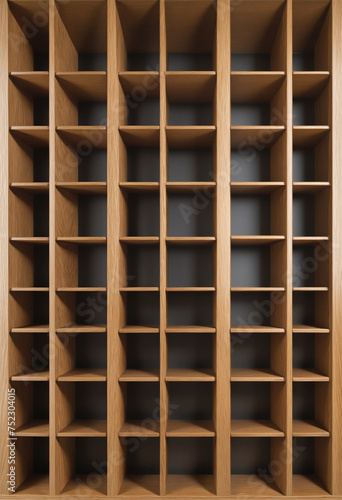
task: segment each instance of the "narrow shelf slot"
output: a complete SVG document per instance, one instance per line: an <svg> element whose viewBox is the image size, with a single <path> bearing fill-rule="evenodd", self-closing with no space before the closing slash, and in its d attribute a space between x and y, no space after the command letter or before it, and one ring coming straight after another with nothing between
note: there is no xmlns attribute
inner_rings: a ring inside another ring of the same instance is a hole
<svg viewBox="0 0 342 500"><path fill-rule="evenodd" d="M76 420L72 422L62 429L61 431L57 432L57 437L107 437L107 422L104 420L85 420Z"/></svg>
<svg viewBox="0 0 342 500"><path fill-rule="evenodd" d="M285 378L274 371L270 369L254 369L236 368L231 369L231 381L234 382L284 382Z"/></svg>
<svg viewBox="0 0 342 500"><path fill-rule="evenodd" d="M159 147L159 126L131 126L125 125L127 126L120 126L119 129L122 138L126 146L142 147Z"/></svg>
<svg viewBox="0 0 342 500"><path fill-rule="evenodd" d="M329 437L330 435L329 431L326 430L315 421L297 420L293 420L293 437Z"/></svg>
<svg viewBox="0 0 342 500"><path fill-rule="evenodd" d="M235 246L241 246L264 245L268 245L280 242L285 241L285 236L281 235L253 235L249 236L239 235L231 236L231 244Z"/></svg>
<svg viewBox="0 0 342 500"><path fill-rule="evenodd" d="M216 71L166 71L166 89L168 98L172 102L207 102L213 99L214 95L216 80Z"/></svg>
<svg viewBox="0 0 342 500"><path fill-rule="evenodd" d="M49 183L45 182L17 182L15 183L11 183L10 186L11 190L15 192L20 191L25 192L31 194L35 194L48 193L49 191Z"/></svg>
<svg viewBox="0 0 342 500"><path fill-rule="evenodd" d="M19 373L10 377L11 381L16 382L45 382L49 381L49 371L45 370L41 370L43 371L27 372Z"/></svg>
<svg viewBox="0 0 342 500"><path fill-rule="evenodd" d="M315 98L321 93L328 82L331 74L327 71L293 71L293 98Z"/></svg>
<svg viewBox="0 0 342 500"><path fill-rule="evenodd" d="M107 73L104 71L80 71L76 72L56 72L56 78L66 92L74 98L80 101L106 101L107 97Z"/></svg>
<svg viewBox="0 0 342 500"><path fill-rule="evenodd" d="M276 182L231 182L231 192L234 194L270 194L279 189L285 187L285 182L278 181Z"/></svg>
<svg viewBox="0 0 342 500"><path fill-rule="evenodd" d="M9 241L13 244L22 244L27 245L25 244L34 245L48 245L49 243L49 237L11 237Z"/></svg>
<svg viewBox="0 0 342 500"><path fill-rule="evenodd" d="M267 147L272 147L281 136L284 133L285 127L281 125L274 126L260 125L249 126L247 125L236 125L231 127L231 145L233 149L236 149L252 147L256 144L260 144Z"/></svg>
<svg viewBox="0 0 342 500"><path fill-rule="evenodd" d="M272 97L277 93L285 79L285 71L231 71L231 98L233 103L256 103L269 102Z"/></svg>
<svg viewBox="0 0 342 500"><path fill-rule="evenodd" d="M56 182L56 188L60 190L72 193L85 195L88 194L107 194L107 182Z"/></svg>
<svg viewBox="0 0 342 500"><path fill-rule="evenodd" d="M34 148L41 148L48 147L49 143L49 126L11 126L10 129L11 135L16 139Z"/></svg>
<svg viewBox="0 0 342 500"><path fill-rule="evenodd" d="M168 368L166 375L166 381L169 382L215 382L215 375L213 369L192 369Z"/></svg>
<svg viewBox="0 0 342 500"><path fill-rule="evenodd" d="M133 421L128 421L123 424L119 432L119 437L144 437L142 438L151 437L159 437L160 433L159 432L159 422L154 422L157 428L155 429L151 429L150 422L139 421L137 420L131 420Z"/></svg>
<svg viewBox="0 0 342 500"><path fill-rule="evenodd" d="M57 237L56 239L57 243L63 243L79 245L106 245L107 243L107 238L105 237Z"/></svg>
<svg viewBox="0 0 342 500"><path fill-rule="evenodd" d="M49 437L49 424L48 420L32 420L27 423L22 425L16 429L15 433L16 437Z"/></svg>
<svg viewBox="0 0 342 500"><path fill-rule="evenodd" d="M329 126L307 126L297 125L293 127L293 144L295 148L311 148L317 146L320 141L329 133Z"/></svg>
<svg viewBox="0 0 342 500"><path fill-rule="evenodd" d="M215 437L215 432L214 425L212 421L195 420L173 420L169 419L167 425L166 433L166 437Z"/></svg>
<svg viewBox="0 0 342 500"><path fill-rule="evenodd" d="M329 377L322 374L314 370L305 369L301 368L293 368L293 381L296 382L329 382Z"/></svg>
<svg viewBox="0 0 342 500"><path fill-rule="evenodd" d="M234 420L234 418L231 422L231 437L284 437L285 433L278 428L272 421L258 420Z"/></svg>
<svg viewBox="0 0 342 500"><path fill-rule="evenodd" d="M57 132L59 136L71 145L77 148L83 146L84 142L88 145L93 148L99 149L107 147L107 130L106 126L99 125L97 126L57 126Z"/></svg>
<svg viewBox="0 0 342 500"><path fill-rule="evenodd" d="M10 73L10 77L17 87L26 92L32 95L37 96L48 96L49 90L49 75L48 71L18 71Z"/></svg>
<svg viewBox="0 0 342 500"><path fill-rule="evenodd" d="M79 369L73 369L64 374L57 377L57 382L105 382L107 379L107 369L83 369L77 368Z"/></svg>
<svg viewBox="0 0 342 500"><path fill-rule="evenodd" d="M148 370L138 369L126 369L119 378L119 382L158 382L160 379L159 374L159 370L153 369Z"/></svg>
<svg viewBox="0 0 342 500"><path fill-rule="evenodd" d="M216 127L212 125L200 126L172 126L168 125L166 128L167 141L170 148L208 148L213 146L216 135Z"/></svg>

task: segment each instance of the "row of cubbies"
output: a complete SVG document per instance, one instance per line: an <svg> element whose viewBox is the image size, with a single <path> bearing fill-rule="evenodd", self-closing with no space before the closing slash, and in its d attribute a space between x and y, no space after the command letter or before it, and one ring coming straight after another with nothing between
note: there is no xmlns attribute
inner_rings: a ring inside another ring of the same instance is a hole
<svg viewBox="0 0 342 500"><path fill-rule="evenodd" d="M53 439L58 461L66 460L57 495L107 495L107 335L119 335L125 355L125 369L119 378L125 422L119 433L126 467L120 495L159 494L160 464L160 272L166 273L167 324L166 329L167 360L166 381L168 400L166 494L178 496L209 496L215 493L214 453L215 443L214 413L215 289L215 117L214 108L216 81L215 48L216 11L213 2L165 1L167 64L164 90L160 86L159 59L159 1L149 0L140 4L116 0L124 54L118 76L122 97L121 154L124 159L120 185L122 211L127 215L120 238L124 261L120 289L127 323L117 332L107 332L107 168L118 168L107 155L107 58L116 56L107 52L107 1L76 3L85 15L74 22L75 1L55 3L55 62L54 94L55 135L49 129L49 102L48 20L33 37L27 36L23 19L30 19L48 3L9 1L9 32L25 42L19 54L16 45L9 43L9 107L10 335L9 342L10 380L17 393L18 493L49 495L49 445ZM243 1L231 13L231 456L232 494L282 495L270 471L276 441L282 444L286 432L272 421L283 398L286 375L279 355L290 333L280 319L284 305L281 301L272 312L263 310L273 293L286 294L285 271L287 230L284 209L289 163L293 162L293 402L293 450L293 494L325 494L328 488L316 453L328 461L330 434L323 401L329 401L329 370L319 354L328 351L330 341L328 295L329 291L330 118L326 111L331 98L328 25L330 17L328 0L319 0L315 9L308 11L301 0L293 0L293 103L287 103L286 28L285 1L277 0L271 3ZM167 99L166 264L163 270L160 257L160 96L163 91ZM293 158L280 155L288 135L286 105L293 106ZM50 434L51 394L55 399L56 437ZM55 178L49 172L49 150L54 146ZM55 381L50 377L51 342L55 351L53 358ZM51 335L49 324L53 313L57 330ZM255 475L259 480L248 490L247 479ZM49 238L52 223L56 241ZM52 275L56 290L49 288ZM56 268L51 271L50 255Z"/></svg>

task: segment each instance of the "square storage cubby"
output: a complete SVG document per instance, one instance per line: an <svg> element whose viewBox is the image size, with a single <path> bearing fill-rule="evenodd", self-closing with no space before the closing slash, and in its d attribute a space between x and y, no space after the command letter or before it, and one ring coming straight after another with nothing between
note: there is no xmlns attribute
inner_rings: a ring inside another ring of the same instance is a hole
<svg viewBox="0 0 342 500"><path fill-rule="evenodd" d="M123 114L125 117L125 123L129 126L158 126L160 122L160 110L159 95L160 91L159 78L159 74L148 73L135 74L134 79L130 73L123 73L120 78L122 90L126 104L126 108Z"/></svg>
<svg viewBox="0 0 342 500"><path fill-rule="evenodd" d="M201 369L212 368L213 364L213 339L212 335L203 333L199 334L191 333L169 333L167 336L168 360L168 368Z"/></svg>
<svg viewBox="0 0 342 500"><path fill-rule="evenodd" d="M206 292L198 291L194 292L188 291L185 292L179 291L169 292L167 296L168 310L168 325L180 325L189 326L194 325L206 327L213 325L213 296L212 292Z"/></svg>
<svg viewBox="0 0 342 500"><path fill-rule="evenodd" d="M159 264L159 246L155 245L127 245L126 250L127 274L127 281L126 286L131 287L159 287L159 273L160 269Z"/></svg>
<svg viewBox="0 0 342 500"><path fill-rule="evenodd" d="M87 151L82 152L82 149L78 154L78 182L107 182L107 153L106 149L93 149L89 155Z"/></svg>
<svg viewBox="0 0 342 500"><path fill-rule="evenodd" d="M49 287L49 255L48 238L46 244L36 245L33 244L24 239L17 239L15 238L10 247L10 256L9 254L10 263L9 276L10 286L14 288L21 287ZM28 270L25 274L18 272L23 266Z"/></svg>
<svg viewBox="0 0 342 500"><path fill-rule="evenodd" d="M211 236L213 233L212 204L212 199L204 193L196 192L180 194L169 193L168 198L168 236Z"/></svg>
<svg viewBox="0 0 342 500"><path fill-rule="evenodd" d="M266 10L263 6L263 1L257 2L250 0L234 6L231 13L231 71L286 71L282 64L283 59L280 55L285 50L286 16L284 12L284 2L280 1L272 2L272 6ZM278 53L278 57L274 56Z"/></svg>
<svg viewBox="0 0 342 500"><path fill-rule="evenodd" d="M331 166L328 160L329 142L329 135L325 129L318 132L316 138L314 136L314 130L310 139L310 131L307 135L307 140L305 140L304 131L301 137L301 126L294 130L293 170L293 178L294 184L293 188L295 193L310 192L310 188L312 193L319 192L328 188L331 180ZM314 183L318 184L307 185L304 183Z"/></svg>
<svg viewBox="0 0 342 500"><path fill-rule="evenodd" d="M107 443L105 438L97 437L85 438L87 437L59 437L57 441L57 449L63 456L67 455L69 458L65 472L65 482L60 493L65 496L69 495L70 493L81 496L105 496L107 493L107 465L108 461L107 454Z"/></svg>
<svg viewBox="0 0 342 500"><path fill-rule="evenodd" d="M49 346L49 338L48 334L29 334L24 333L20 334L13 334L12 338L13 360L11 370L14 375L20 374L23 375L35 374L48 377L49 371L49 355L50 351Z"/></svg>
<svg viewBox="0 0 342 500"><path fill-rule="evenodd" d="M238 369L234 369L232 373L231 396L231 410L232 426L231 435L234 437L246 437L246 430L240 425L245 421L254 421L256 424L262 420L266 428L263 429L256 425L254 431L255 437L261 437L268 427L270 433L280 437L283 434L274 421L275 413L275 409L274 400L276 396L280 397L282 391L284 379L279 378L279 381L267 381L265 376L263 381L250 381L257 378L257 370ZM260 378L263 378L259 372Z"/></svg>
<svg viewBox="0 0 342 500"><path fill-rule="evenodd" d="M271 170L271 150L265 148L261 151L255 150L254 151L233 149L231 152L231 182L269 182L277 173L276 167Z"/></svg>
<svg viewBox="0 0 342 500"><path fill-rule="evenodd" d="M123 49L123 59L121 63L120 71L159 71L159 2L156 0L149 0L143 3L137 8L127 0L117 0L116 2L120 25L122 32L120 42Z"/></svg>
<svg viewBox="0 0 342 500"><path fill-rule="evenodd" d="M319 437L295 437L293 441L293 494L296 494L300 492L301 486L304 482L308 491L313 495L315 494L328 495L327 487L325 483L325 478L324 474L325 462L323 458L326 454L329 444L329 438Z"/></svg>
<svg viewBox="0 0 342 500"><path fill-rule="evenodd" d="M264 369L270 367L271 347L272 336L277 335L277 334L270 335L266 333L256 334L246 333L244 336L232 333L231 336L231 369L237 369L241 368L246 369Z"/></svg>
<svg viewBox="0 0 342 500"><path fill-rule="evenodd" d="M329 367L324 358L320 358L320 355L329 353L329 336L325 334L295 333L293 337L293 374L294 380L298 382L308 380L308 381L327 382L329 381Z"/></svg>
<svg viewBox="0 0 342 500"><path fill-rule="evenodd" d="M213 287L213 251L211 246L203 245L194 246L168 245L168 287Z"/></svg>
<svg viewBox="0 0 342 500"><path fill-rule="evenodd" d="M86 292L82 291L77 292L65 289L56 293L56 328L61 329L75 325L89 326L88 327L104 325L107 323L107 295L106 291L92 291L90 290Z"/></svg>
<svg viewBox="0 0 342 500"><path fill-rule="evenodd" d="M258 246L233 246L231 252L231 287L268 287L271 283L271 276L272 272L271 267L271 250L269 245L262 245Z"/></svg>
<svg viewBox="0 0 342 500"><path fill-rule="evenodd" d="M306 236L328 236L327 232L328 230L328 224L327 224L329 216L327 201L329 197L329 189L313 195L314 194L295 194L293 198L293 234L295 237ZM316 216L320 213L320 217Z"/></svg>
<svg viewBox="0 0 342 500"><path fill-rule="evenodd" d="M18 437L15 443L16 477L16 485L13 491L22 497L33 493L46 496L49 495L49 441L48 437Z"/></svg>
<svg viewBox="0 0 342 500"><path fill-rule="evenodd" d="M159 325L160 321L159 296L158 292L151 291L145 292L142 291L138 292L131 291L129 292L122 292L123 300L126 306L126 325Z"/></svg>
<svg viewBox="0 0 342 500"><path fill-rule="evenodd" d="M17 108L13 110L9 117L11 126L49 126L49 97L48 74L43 76L40 71L38 79L36 76L37 82L30 85L27 84L25 77L19 73L15 72L11 74L9 82L9 92L13 99L15 99ZM17 113L18 109L22 110L20 114Z"/></svg>
<svg viewBox="0 0 342 500"><path fill-rule="evenodd" d="M24 328L31 326L35 326L48 325L49 323L49 293L44 291L32 291L19 289L19 291L12 291L9 298L9 302L13 312L13 317L10 324L10 329Z"/></svg>
<svg viewBox="0 0 342 500"><path fill-rule="evenodd" d="M208 182L212 181L214 176L213 155L211 148L194 149L190 148L176 149L178 148L168 148L168 182Z"/></svg>
<svg viewBox="0 0 342 500"><path fill-rule="evenodd" d="M127 369L142 370L154 369L159 370L160 342L159 336L155 334L148 334L138 333L136 334L122 334L121 338L126 350L126 363Z"/></svg>
<svg viewBox="0 0 342 500"><path fill-rule="evenodd" d="M231 213L232 235L266 235L271 234L271 203L270 196L244 195L233 195L231 202Z"/></svg>
<svg viewBox="0 0 342 500"><path fill-rule="evenodd" d="M185 1L179 0L174 2L166 2L165 10L166 22L166 32L168 65L167 66L169 71L208 71L213 70L215 65L213 56L215 49L216 15L215 2L212 1L195 3L188 0Z"/></svg>
<svg viewBox="0 0 342 500"><path fill-rule="evenodd" d="M57 80L60 75L69 80L69 85L72 90L75 84L74 75L62 74L62 72L93 71L107 71L107 1L101 0L95 3L90 3L83 0L79 7L85 15L76 25L73 21L75 5L73 2L65 2L57 0L56 3L57 10L56 21L56 28L59 34L61 44L56 45L55 49L57 64L56 68ZM68 50L68 57L64 56Z"/></svg>
<svg viewBox="0 0 342 500"><path fill-rule="evenodd" d="M159 193L150 193L140 192L138 193L129 193L126 198L126 200L128 211L128 236L159 236L160 228L159 197Z"/></svg>
<svg viewBox="0 0 342 500"><path fill-rule="evenodd" d="M131 146L133 147L127 147L127 173L126 171L127 182L159 182L160 176L160 152L158 147Z"/></svg>
<svg viewBox="0 0 342 500"><path fill-rule="evenodd" d="M328 291L314 291L310 290L296 290L293 294L293 321L295 325L309 325L327 329L329 328L328 315L327 306L328 308Z"/></svg>
<svg viewBox="0 0 342 500"><path fill-rule="evenodd" d="M8 16L9 46L9 59L11 62L11 72L39 71L49 71L49 11L48 2L44 0L42 1L32 1L29 8L26 5L14 2L9 5Z"/></svg>
<svg viewBox="0 0 342 500"><path fill-rule="evenodd" d="M266 327L270 326L282 328L283 326L279 320L281 311L285 306L285 297L284 293L280 291L268 292L261 291L255 292L250 291L238 292L233 291L231 294L231 324L238 329L240 327Z"/></svg>
<svg viewBox="0 0 342 500"><path fill-rule="evenodd" d="M125 383L121 382L121 389L122 393L125 397L126 402L125 409L125 422L138 421L142 423L140 424L151 430L157 431L160 418L160 413L159 384L155 382L131 382L133 381ZM133 431L133 437L139 437L141 433L138 433L138 436L135 436ZM154 429L154 423L156 424Z"/></svg>
<svg viewBox="0 0 342 500"><path fill-rule="evenodd" d="M172 422L184 421L188 422L201 421L212 421L213 417L213 386L211 383L203 382L169 382L167 386L169 402L168 417L169 421L168 426L169 431L172 435Z"/></svg>
<svg viewBox="0 0 342 500"><path fill-rule="evenodd" d="M300 91L294 92L293 109L293 125L297 126L328 125L329 121L328 108L326 104L327 100L329 97L329 89L327 85L319 95L314 94L312 97L308 97L308 92L302 94Z"/></svg>
<svg viewBox="0 0 342 500"><path fill-rule="evenodd" d="M312 245L295 245L293 249L293 287L325 287L328 285L329 265L331 254L327 241Z"/></svg>
<svg viewBox="0 0 342 500"><path fill-rule="evenodd" d="M9 218L10 227L13 241L17 238L48 237L49 235L49 196L43 192L48 191L48 187L42 190L37 187L37 193L34 186L31 191L27 186L23 186L16 182L16 185L12 185L12 191L9 196L10 200L10 203L14 210L19 210L25 213L25 223L23 222L15 227L13 224L13 213Z"/></svg>
<svg viewBox="0 0 342 500"><path fill-rule="evenodd" d="M314 9L310 9L310 13L307 12L305 0L294 0L293 5L293 71L324 71L329 70L328 64L329 44L329 40L327 34L329 19L329 2L318 2Z"/></svg>
<svg viewBox="0 0 342 500"><path fill-rule="evenodd" d="M34 435L38 437L49 437L49 383L46 381L42 382L34 381L11 381L11 387L15 390L16 412L16 420L15 425L17 437L28 437ZM13 370L17 373L22 370L20 366L16 366Z"/></svg>

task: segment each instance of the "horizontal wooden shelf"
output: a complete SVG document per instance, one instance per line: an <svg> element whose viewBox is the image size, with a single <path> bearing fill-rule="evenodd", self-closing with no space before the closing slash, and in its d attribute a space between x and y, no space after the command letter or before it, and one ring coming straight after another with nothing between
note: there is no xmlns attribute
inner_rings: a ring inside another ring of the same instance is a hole
<svg viewBox="0 0 342 500"><path fill-rule="evenodd" d="M261 125L255 126L242 126L235 125L237 126L231 126L231 146L233 149L244 148L248 148L255 147L255 143L264 146L262 147L270 148L279 138L284 132L285 128L284 126L265 126Z"/></svg>
<svg viewBox="0 0 342 500"><path fill-rule="evenodd" d="M211 245L215 243L216 241L216 237L212 236L208 236L206 237L166 237L166 243L169 245Z"/></svg>
<svg viewBox="0 0 342 500"><path fill-rule="evenodd" d="M151 422L150 420L146 421L131 420L133 421L128 421L123 424L119 432L119 437L159 437L160 434L159 429L159 422L155 421ZM151 429L151 425L156 428Z"/></svg>
<svg viewBox="0 0 342 500"><path fill-rule="evenodd" d="M146 370L134 369L126 369L119 378L119 382L158 382L160 379L160 374L159 370L155 369Z"/></svg>
<svg viewBox="0 0 342 500"><path fill-rule="evenodd" d="M296 98L305 98L305 99L318 97L328 82L331 74L327 71L293 71L293 97Z"/></svg>
<svg viewBox="0 0 342 500"><path fill-rule="evenodd" d="M19 373L15 375L13 375L10 379L15 382L17 381L24 382L45 382L49 381L49 373L48 369L43 371L34 371L27 373Z"/></svg>
<svg viewBox="0 0 342 500"><path fill-rule="evenodd" d="M49 325L33 325L29 326L15 327L11 329L11 333L49 333Z"/></svg>
<svg viewBox="0 0 342 500"><path fill-rule="evenodd" d="M207 126L167 126L166 129L167 140L169 148L209 148L213 146L216 135L216 127L209 125Z"/></svg>
<svg viewBox="0 0 342 500"><path fill-rule="evenodd" d="M66 373L57 377L57 382L105 382L107 379L107 369L72 369Z"/></svg>
<svg viewBox="0 0 342 500"><path fill-rule="evenodd" d="M311 287L307 286L309 287L293 287L293 291L296 292L326 292L329 290L328 287Z"/></svg>
<svg viewBox="0 0 342 500"><path fill-rule="evenodd" d="M293 424L293 429L292 433L294 437L329 437L330 433L319 425L319 424L314 421L294 420L292 426Z"/></svg>
<svg viewBox="0 0 342 500"><path fill-rule="evenodd" d="M158 182L120 182L119 184L120 188L128 192L159 192L160 186Z"/></svg>
<svg viewBox="0 0 342 500"><path fill-rule="evenodd" d="M265 474L262 475L252 474L253 480L250 479L252 475L248 474L233 474L231 477L231 495L237 498L249 498L255 500L257 497L255 492L262 492L260 498L265 497L270 497L270 499L279 498L283 497L283 494L276 485L274 478Z"/></svg>
<svg viewBox="0 0 342 500"><path fill-rule="evenodd" d="M73 324L57 328L56 331L58 333L106 333L107 329L106 325L84 325Z"/></svg>
<svg viewBox="0 0 342 500"><path fill-rule="evenodd" d="M281 71L231 71L231 99L232 103L257 103L270 102L273 97L279 89L285 79L285 72Z"/></svg>
<svg viewBox="0 0 342 500"><path fill-rule="evenodd" d="M285 187L285 182L231 182L231 194L268 194L272 193L277 190Z"/></svg>
<svg viewBox="0 0 342 500"><path fill-rule="evenodd" d="M168 333L214 333L216 332L216 328L212 326L189 325L188 325L180 325L175 326L170 326L166 327L165 332Z"/></svg>
<svg viewBox="0 0 342 500"><path fill-rule="evenodd" d="M274 371L270 369L255 369L235 368L231 368L231 381L234 382L281 382L285 381L285 378Z"/></svg>
<svg viewBox="0 0 342 500"><path fill-rule="evenodd" d="M77 125L73 126L58 126L56 129L58 135L72 146L76 148L85 143L90 147L96 149L105 149L107 146L107 130L106 126L80 126Z"/></svg>
<svg viewBox="0 0 342 500"><path fill-rule="evenodd" d="M32 236L34 237L12 237L10 238L10 242L14 244L22 244L41 245L48 245L49 243L49 237L36 237Z"/></svg>
<svg viewBox="0 0 342 500"><path fill-rule="evenodd" d="M120 126L119 129L122 138L126 146L131 146L154 147L159 147L160 130L159 126Z"/></svg>
<svg viewBox="0 0 342 500"><path fill-rule="evenodd" d="M120 290L120 292L159 292L159 287L121 287Z"/></svg>
<svg viewBox="0 0 342 500"><path fill-rule="evenodd" d="M57 292L62 293L84 292L90 292L88 293L97 292L106 292L108 288L104 287L60 287L56 289Z"/></svg>
<svg viewBox="0 0 342 500"><path fill-rule="evenodd" d="M34 148L47 148L49 144L49 126L13 126L9 128L12 135L15 139L19 140Z"/></svg>
<svg viewBox="0 0 342 500"><path fill-rule="evenodd" d="M295 236L297 237L293 237L293 244L296 245L311 245L317 243L330 241L328 236L303 236L305 237Z"/></svg>
<svg viewBox="0 0 342 500"><path fill-rule="evenodd" d="M206 287L187 287L183 286L185 287L167 287L166 290L168 292L213 292L215 291L215 287L210 286Z"/></svg>
<svg viewBox="0 0 342 500"><path fill-rule="evenodd" d="M160 240L161 239L157 236L149 236L151 237L145 236L128 236L124 237L120 237L120 242L125 244L136 245L158 245Z"/></svg>
<svg viewBox="0 0 342 500"><path fill-rule="evenodd" d="M138 87L144 88L144 95L146 92L146 96L153 97L158 97L160 93L160 76L159 72L155 71L123 71L119 73L119 77L122 88L125 94L128 95L132 93Z"/></svg>
<svg viewBox="0 0 342 500"><path fill-rule="evenodd" d="M282 287L231 287L231 292L280 292L284 292L286 288Z"/></svg>
<svg viewBox="0 0 342 500"><path fill-rule="evenodd" d="M296 382L329 382L329 377L321 374L314 370L303 369L299 368L293 368L293 381Z"/></svg>
<svg viewBox="0 0 342 500"><path fill-rule="evenodd" d="M127 325L119 329L119 333L125 334L134 333L159 333L159 327L150 326L142 325Z"/></svg>
<svg viewBox="0 0 342 500"><path fill-rule="evenodd" d="M316 182L294 182L293 185L293 193L296 194L314 194L319 192L330 187L330 183L328 182L318 182L314 181Z"/></svg>
<svg viewBox="0 0 342 500"><path fill-rule="evenodd" d="M25 92L30 94L34 96L41 96L46 97L49 93L49 71L26 71L24 72L10 72L10 78L16 86Z"/></svg>
<svg viewBox="0 0 342 500"><path fill-rule="evenodd" d="M280 241L285 241L285 235L235 235L231 237L231 244L234 245L244 246L257 245L269 245L275 243L282 242Z"/></svg>
<svg viewBox="0 0 342 500"><path fill-rule="evenodd" d="M16 429L15 434L18 437L49 437L49 420L33 420L22 425Z"/></svg>
<svg viewBox="0 0 342 500"><path fill-rule="evenodd" d="M80 245L106 245L107 241L107 237L82 237L79 236L75 237L57 237L56 239L57 243L64 243Z"/></svg>
<svg viewBox="0 0 342 500"><path fill-rule="evenodd" d="M65 191L81 195L92 194L107 194L107 182L56 182L56 188L62 191Z"/></svg>
<svg viewBox="0 0 342 500"><path fill-rule="evenodd" d="M166 71L166 85L167 97L170 102L198 103L203 102L210 102L213 100L216 83L216 71Z"/></svg>
<svg viewBox="0 0 342 500"><path fill-rule="evenodd" d="M285 329L283 328L271 326L255 325L232 325L230 329L231 333L285 333Z"/></svg>
<svg viewBox="0 0 342 500"><path fill-rule="evenodd" d="M187 475L169 474L167 478L166 489L166 495L175 498L175 497L183 499L189 497L195 498L196 500L201 497L215 497L215 490L214 475Z"/></svg>
<svg viewBox="0 0 342 500"><path fill-rule="evenodd" d="M47 182L15 182L17 183L12 183L11 182L10 187L13 192L20 191L31 194L44 194L49 192L49 183Z"/></svg>
<svg viewBox="0 0 342 500"><path fill-rule="evenodd" d="M21 497L27 496L25 497L30 496L34 497L38 495L43 498L44 496L47 497L49 496L49 475L32 474L26 479L21 484L16 490L15 494Z"/></svg>
<svg viewBox="0 0 342 500"><path fill-rule="evenodd" d="M211 382L215 381L215 372L211 369L188 369L172 368L168 368L166 375L166 381L169 382Z"/></svg>
<svg viewBox="0 0 342 500"><path fill-rule="evenodd" d="M329 328L325 328L308 325L294 324L293 327L293 333L328 333L330 332Z"/></svg>
<svg viewBox="0 0 342 500"><path fill-rule="evenodd" d="M329 126L293 126L293 143L294 147L311 148L316 146L326 135L329 131Z"/></svg>
<svg viewBox="0 0 342 500"><path fill-rule="evenodd" d="M154 496L159 495L160 487L160 476L151 474L145 475L136 475L128 475L124 477L119 494L120 496L132 498Z"/></svg>
<svg viewBox="0 0 342 500"><path fill-rule="evenodd" d="M11 293L18 293L39 292L49 292L49 287L11 287L10 290Z"/></svg>
<svg viewBox="0 0 342 500"><path fill-rule="evenodd" d="M166 435L168 437L215 437L215 430L213 422L209 420L205 421L201 420L171 420L169 419L167 424Z"/></svg>
<svg viewBox="0 0 342 500"><path fill-rule="evenodd" d="M107 420L75 420L69 424L56 434L59 437L106 437L107 433Z"/></svg>
<svg viewBox="0 0 342 500"><path fill-rule="evenodd" d="M272 421L264 420L231 420L231 437L284 437L285 433L278 428Z"/></svg>
<svg viewBox="0 0 342 500"><path fill-rule="evenodd" d="M305 475L293 474L293 484L292 495L298 497L304 496L308 498L321 497L327 497L328 493L322 483L314 476L309 475Z"/></svg>
<svg viewBox="0 0 342 500"><path fill-rule="evenodd" d="M107 73L104 71L79 71L77 72L56 72L56 78L64 90L79 101L107 101Z"/></svg>
<svg viewBox="0 0 342 500"><path fill-rule="evenodd" d="M211 194L216 187L216 182L167 182L166 185L167 191L171 193L194 192L194 191L205 192L209 191Z"/></svg>

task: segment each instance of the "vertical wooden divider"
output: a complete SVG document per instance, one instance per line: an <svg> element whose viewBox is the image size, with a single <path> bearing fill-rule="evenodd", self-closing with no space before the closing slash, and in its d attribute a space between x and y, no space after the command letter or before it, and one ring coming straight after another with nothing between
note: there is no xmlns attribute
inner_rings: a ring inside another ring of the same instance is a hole
<svg viewBox="0 0 342 500"><path fill-rule="evenodd" d="M216 143L214 153L214 158L216 165L216 194L214 214L214 228L216 239L216 269L213 270L216 284L215 313L216 337L214 361L214 368L216 375L213 405L213 416L216 433L216 440L214 454L214 474L217 496L228 496L230 492L230 479L231 475L230 456L230 423L231 419L230 398L230 367L231 363L230 330L231 317L230 304L230 263L231 259L230 238L231 233L230 210L230 72L231 63L230 30L230 3L226 0L217 0L217 16L215 58L216 62L216 93L214 103L214 107L216 130Z"/></svg>
<svg viewBox="0 0 342 500"><path fill-rule="evenodd" d="M1 198L0 223L0 251L1 255L0 270L0 301L1 305L0 324L0 328L2 351L2 360L0 370L1 382L0 386L1 390L0 401L1 405L0 414L0 444L1 448L0 453L2 468L3 472L7 469L7 397L9 365L8 354L9 330L8 298L9 288L8 261L9 246L8 221L8 175L9 171L8 167L9 161L8 155L9 129L8 106L8 9L7 2L0 2L0 86L1 90L0 101L1 114L0 133L1 150L0 161L0 194ZM7 494L7 479L6 475L2 472L0 480L0 494L3 495Z"/></svg>
<svg viewBox="0 0 342 500"><path fill-rule="evenodd" d="M166 188L168 165L166 130L168 111L166 91L166 78L165 73L167 69L167 50L166 29L165 6L165 0L160 0L160 94L160 495L166 495L167 471L167 447L166 432L168 417L168 394L166 382L166 375L168 358L167 353L167 340L166 336L167 318L167 296L166 292L167 282L167 253L166 238L168 230L167 227L167 195Z"/></svg>
<svg viewBox="0 0 342 500"><path fill-rule="evenodd" d="M331 434L333 442L332 447L332 495L342 496L342 382L342 333L341 329L342 319L341 301L342 297L341 289L342 269L341 249L342 245L342 221L341 210L339 201L342 189L342 173L341 169L342 159L341 137L342 133L342 94L341 83L342 71L341 67L342 61L342 4L340 0L332 0L332 76L332 110L332 177L331 181L332 197L332 227L331 233L332 263L330 267L330 285L332 289L331 300L331 324L332 356L331 360L332 388L332 423Z"/></svg>
<svg viewBox="0 0 342 500"><path fill-rule="evenodd" d="M50 471L50 495L55 495L60 493L59 486L56 482L56 373L56 358L57 354L56 349L56 323L55 319L56 311L55 295L56 286L55 277L56 270L55 247L56 243L55 222L55 138L56 131L55 108L55 0L49 0L49 289L50 287L49 296L49 432L50 436L49 441Z"/></svg>

